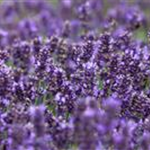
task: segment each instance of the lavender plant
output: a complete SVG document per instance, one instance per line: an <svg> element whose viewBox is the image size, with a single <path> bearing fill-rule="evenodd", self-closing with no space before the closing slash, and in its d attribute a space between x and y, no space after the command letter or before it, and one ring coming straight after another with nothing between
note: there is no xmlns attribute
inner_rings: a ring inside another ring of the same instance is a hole
<svg viewBox="0 0 150 150"><path fill-rule="evenodd" d="M12 0L12 1L0 1L0 106L0 150L150 150L150 46L150 40L148 28L150 24L149 17L146 9L149 3L138 1L104 0L100 1L96 0L67 0L57 1L41 0L23 1Z"/></svg>

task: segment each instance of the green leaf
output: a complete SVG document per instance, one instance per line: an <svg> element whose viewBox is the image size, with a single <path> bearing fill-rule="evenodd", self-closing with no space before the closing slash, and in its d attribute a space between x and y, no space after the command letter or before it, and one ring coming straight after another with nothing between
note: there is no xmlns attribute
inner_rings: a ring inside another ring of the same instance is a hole
<svg viewBox="0 0 150 150"><path fill-rule="evenodd" d="M52 112L55 117L56 115L56 108L55 110L56 106L54 104L52 105L47 105L48 110Z"/></svg>
<svg viewBox="0 0 150 150"><path fill-rule="evenodd" d="M103 88L103 82L100 78L99 81L98 86L101 91Z"/></svg>
<svg viewBox="0 0 150 150"><path fill-rule="evenodd" d="M147 34L146 30L142 27L141 28L136 31L135 30L134 37L136 38L145 42L146 42L147 38Z"/></svg>

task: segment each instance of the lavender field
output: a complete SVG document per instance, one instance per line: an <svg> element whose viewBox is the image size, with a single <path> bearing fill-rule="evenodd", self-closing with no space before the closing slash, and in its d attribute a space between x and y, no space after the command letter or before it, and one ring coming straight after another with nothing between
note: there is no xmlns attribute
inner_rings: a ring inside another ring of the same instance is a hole
<svg viewBox="0 0 150 150"><path fill-rule="evenodd" d="M150 9L150 0L0 0L0 150L150 150Z"/></svg>

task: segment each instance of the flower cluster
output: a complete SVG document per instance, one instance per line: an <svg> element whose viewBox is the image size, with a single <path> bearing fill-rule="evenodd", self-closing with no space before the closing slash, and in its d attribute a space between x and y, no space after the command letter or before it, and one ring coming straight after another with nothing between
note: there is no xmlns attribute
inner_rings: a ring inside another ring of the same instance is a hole
<svg viewBox="0 0 150 150"><path fill-rule="evenodd" d="M150 150L150 42L150 38L148 30L150 23L146 10L146 4L135 0L126 2L114 0L107 1L89 0L65 0L57 1L35 0L7 1L0 2L0 107L0 150Z"/></svg>

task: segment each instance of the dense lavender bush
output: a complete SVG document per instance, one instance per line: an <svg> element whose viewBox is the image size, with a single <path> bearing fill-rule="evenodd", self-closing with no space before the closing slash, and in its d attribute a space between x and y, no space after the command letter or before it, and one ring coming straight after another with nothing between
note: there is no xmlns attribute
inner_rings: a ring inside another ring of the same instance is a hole
<svg viewBox="0 0 150 150"><path fill-rule="evenodd" d="M150 150L150 34L148 30L150 23L147 7L150 6L150 3L136 0L131 1L107 0L63 0L59 1L53 0L23 0L19 1L15 0L9 1L0 1L0 150Z"/></svg>

